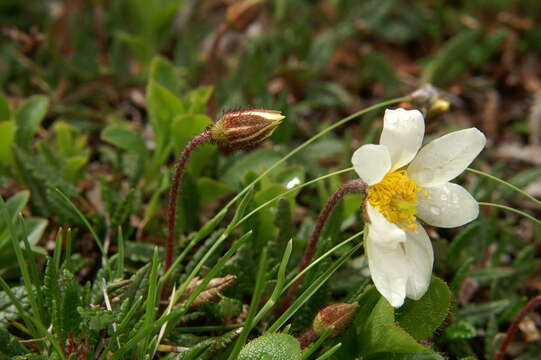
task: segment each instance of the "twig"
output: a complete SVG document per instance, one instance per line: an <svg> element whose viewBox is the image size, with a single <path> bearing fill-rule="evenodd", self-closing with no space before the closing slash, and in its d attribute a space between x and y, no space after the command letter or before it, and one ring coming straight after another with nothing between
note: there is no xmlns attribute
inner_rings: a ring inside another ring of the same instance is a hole
<svg viewBox="0 0 541 360"><path fill-rule="evenodd" d="M538 295L530 300L522 309L516 317L514 318L503 339L499 349L495 356L495 360L504 360L504 357L510 342L518 330L519 325L526 315L536 308L537 306L541 305L541 295Z"/></svg>
<svg viewBox="0 0 541 360"><path fill-rule="evenodd" d="M323 227L332 211L339 201L347 194L355 192L364 192L366 188L366 183L360 179L356 179L348 182L340 187L331 197L319 215L316 222L314 230L305 251L299 270L301 273L310 263L313 255L317 247L317 244ZM286 309L293 301L295 299L298 288L302 282L303 277L300 277L293 283L288 292L285 300L282 309Z"/></svg>

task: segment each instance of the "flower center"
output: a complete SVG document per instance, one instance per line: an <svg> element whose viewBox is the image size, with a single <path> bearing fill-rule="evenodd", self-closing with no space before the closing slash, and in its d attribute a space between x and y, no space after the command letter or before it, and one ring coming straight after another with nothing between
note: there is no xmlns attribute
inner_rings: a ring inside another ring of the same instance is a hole
<svg viewBox="0 0 541 360"><path fill-rule="evenodd" d="M423 191L422 187L418 187L412 179L407 174L406 170L401 170L389 173L379 183L369 187L367 199L371 205L384 215L387 220L398 225L405 230L415 230L417 226L413 223L416 219L416 205L418 198L418 193Z"/></svg>

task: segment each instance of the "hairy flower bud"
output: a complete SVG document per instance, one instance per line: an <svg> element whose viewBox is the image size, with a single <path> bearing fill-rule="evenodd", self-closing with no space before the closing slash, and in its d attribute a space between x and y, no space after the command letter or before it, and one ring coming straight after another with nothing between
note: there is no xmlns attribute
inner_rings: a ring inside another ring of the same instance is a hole
<svg viewBox="0 0 541 360"><path fill-rule="evenodd" d="M262 142L270 136L285 117L278 111L259 109L252 109L248 110L238 110L225 112L222 117L210 127L210 133L212 141L218 145L221 150L229 151L250 148Z"/></svg>
<svg viewBox="0 0 541 360"><path fill-rule="evenodd" d="M226 20L229 26L235 30L242 31L246 29L258 16L263 5L264 0L241 0L233 3L228 7L226 14Z"/></svg>
<svg viewBox="0 0 541 360"><path fill-rule="evenodd" d="M330 305L319 311L313 322L313 331L320 337L329 327L333 326L334 329L329 336L336 337L345 331L354 318L358 305L356 302L351 304L347 303L339 303Z"/></svg>

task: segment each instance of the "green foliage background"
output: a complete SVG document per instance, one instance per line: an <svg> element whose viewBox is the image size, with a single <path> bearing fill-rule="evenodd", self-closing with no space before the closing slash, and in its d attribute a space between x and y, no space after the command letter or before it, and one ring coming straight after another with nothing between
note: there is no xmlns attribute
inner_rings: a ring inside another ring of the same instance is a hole
<svg viewBox="0 0 541 360"><path fill-rule="evenodd" d="M425 298L394 311L371 286L358 233L364 228L359 211L360 195L348 195L335 210L322 234L315 257L320 261L307 272L297 302L281 313L278 309L287 285L291 283L318 214L333 191L356 174L348 170L327 177L333 171L349 168L351 152L361 144L376 141L381 127L381 108L324 135L282 162L289 152L338 120L372 104L408 93L427 81L439 87L452 108L444 114L427 113L427 130L433 135L475 125L487 134L489 146L474 166L503 178L521 189L534 189L541 175L536 150L541 132L540 120L541 2L533 0L514 1L278 0L264 2L247 28L235 29L231 23L214 52L211 45L235 1L203 0L28 1L4 0L0 3L0 224L0 358L39 359L153 359L282 359L268 348L281 348L287 359L421 359L464 358L491 359L511 319L539 289L535 277L540 268L539 225L492 207L463 229L431 229L435 253L435 277ZM280 110L288 117L268 142L256 150L223 155L212 145L203 145L192 157L178 206L177 231L179 262L168 276L177 284L178 303L170 309L161 302L163 242L166 237L165 212L173 159L189 140L230 108L260 107ZM356 301L360 304L355 321L338 339L325 336L301 352L296 338L307 331L317 311L331 303ZM469 173L460 179L478 200L506 204L539 216L539 207L495 181ZM520 360L537 359L541 345L519 334L515 340L520 352L511 355ZM216 291L211 302L193 305L199 295L212 290L210 280L235 275L233 285ZM509 143L521 151L533 151L533 159L508 151ZM255 184L251 183L279 160L281 164ZM326 177L303 188L292 188L322 176Z"/></svg>

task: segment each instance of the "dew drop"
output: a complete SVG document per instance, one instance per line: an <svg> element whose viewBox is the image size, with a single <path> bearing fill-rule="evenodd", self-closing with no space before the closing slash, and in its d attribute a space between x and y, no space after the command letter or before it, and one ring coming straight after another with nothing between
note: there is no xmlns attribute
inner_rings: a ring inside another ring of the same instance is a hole
<svg viewBox="0 0 541 360"><path fill-rule="evenodd" d="M440 215L441 213L441 209L437 207L433 206L432 207L431 205L430 210L432 213L432 214L436 215Z"/></svg>
<svg viewBox="0 0 541 360"><path fill-rule="evenodd" d="M446 194L442 194L441 193L440 198L442 201L446 201L448 200L448 196Z"/></svg>

